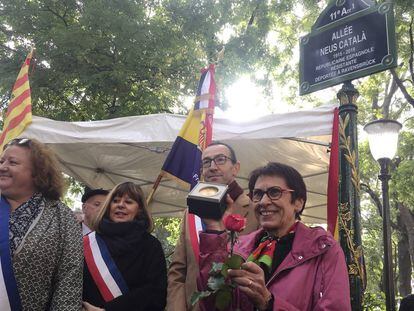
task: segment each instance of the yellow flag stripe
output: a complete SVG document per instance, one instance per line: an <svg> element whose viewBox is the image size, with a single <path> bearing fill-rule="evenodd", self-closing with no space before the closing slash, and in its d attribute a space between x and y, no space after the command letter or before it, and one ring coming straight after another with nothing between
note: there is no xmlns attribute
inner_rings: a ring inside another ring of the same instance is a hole
<svg viewBox="0 0 414 311"><path fill-rule="evenodd" d="M6 129L9 125L12 120L19 115L25 110L28 105L31 105L31 97L29 97L25 99L19 106L15 107L7 117L4 123L3 128Z"/></svg>
<svg viewBox="0 0 414 311"><path fill-rule="evenodd" d="M12 98L15 98L21 95L22 93L30 88L29 80L26 81L26 82L12 92Z"/></svg>
<svg viewBox="0 0 414 311"><path fill-rule="evenodd" d="M187 118L178 135L187 141L192 143L196 145L198 145L199 139L199 134L201 118L201 114L199 111L195 112L192 108Z"/></svg>

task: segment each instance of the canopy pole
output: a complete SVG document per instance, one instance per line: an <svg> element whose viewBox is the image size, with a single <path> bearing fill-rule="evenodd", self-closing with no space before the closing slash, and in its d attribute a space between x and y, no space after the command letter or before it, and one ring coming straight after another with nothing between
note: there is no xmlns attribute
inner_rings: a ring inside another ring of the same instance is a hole
<svg viewBox="0 0 414 311"><path fill-rule="evenodd" d="M336 94L340 104L339 111L339 179L338 222L340 243L345 254L348 270L350 287L351 305L353 311L362 310L362 303L366 280L365 273L365 267L361 240L360 209L360 183L358 157L357 124L357 108L356 103L359 93L350 80L343 84L341 90Z"/></svg>

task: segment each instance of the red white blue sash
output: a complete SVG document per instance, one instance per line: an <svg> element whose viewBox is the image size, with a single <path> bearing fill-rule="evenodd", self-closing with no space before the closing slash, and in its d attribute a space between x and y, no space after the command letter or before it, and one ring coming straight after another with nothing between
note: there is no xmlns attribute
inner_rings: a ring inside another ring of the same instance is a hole
<svg viewBox="0 0 414 311"><path fill-rule="evenodd" d="M94 232L91 233L83 237L84 245L84 251L85 261L89 271L94 281L104 300L108 302L128 292L129 290L126 283L114 261L112 258L106 245L102 238Z"/></svg>
<svg viewBox="0 0 414 311"><path fill-rule="evenodd" d="M204 230L203 225L203 224L200 218L196 215L189 213L187 215L187 219L190 239L195 258L198 263L199 259L199 233Z"/></svg>
<svg viewBox="0 0 414 311"><path fill-rule="evenodd" d="M22 310L20 298L13 270L10 250L9 231L10 206L6 199L1 195L0 204L0 310L5 311L10 311L8 310L17 311Z"/></svg>

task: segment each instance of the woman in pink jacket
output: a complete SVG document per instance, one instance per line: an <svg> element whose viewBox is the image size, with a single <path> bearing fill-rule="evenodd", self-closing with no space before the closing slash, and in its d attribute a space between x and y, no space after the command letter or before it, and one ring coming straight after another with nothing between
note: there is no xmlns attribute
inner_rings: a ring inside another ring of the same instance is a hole
<svg viewBox="0 0 414 311"><path fill-rule="evenodd" d="M280 163L272 162L265 166L257 169L251 173L249 181L249 192L256 216L262 228L248 235L241 237L234 247L234 252L247 260L239 270L228 270L228 276L237 284L236 305L231 309L252 310L351 310L348 276L344 255L339 245L330 234L320 227L310 228L299 221L306 202L306 186L299 172L291 167ZM208 273L213 262L223 262L228 255L227 238L222 220L203 219L206 229L200 236L200 272L198 280L199 290L207 288ZM201 308L209 311L214 310L214 297L201 300Z"/></svg>

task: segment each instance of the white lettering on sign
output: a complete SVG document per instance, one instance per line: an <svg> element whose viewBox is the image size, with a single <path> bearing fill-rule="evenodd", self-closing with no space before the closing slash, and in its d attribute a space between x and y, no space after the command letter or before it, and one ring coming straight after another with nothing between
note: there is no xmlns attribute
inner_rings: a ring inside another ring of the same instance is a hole
<svg viewBox="0 0 414 311"><path fill-rule="evenodd" d="M348 15L348 14L352 13L355 8L355 6L353 2L349 8L343 7L342 9L338 9L330 14L329 16L330 16L331 21L333 21L339 18L341 18Z"/></svg>

